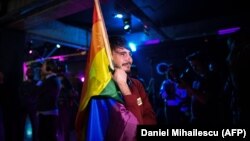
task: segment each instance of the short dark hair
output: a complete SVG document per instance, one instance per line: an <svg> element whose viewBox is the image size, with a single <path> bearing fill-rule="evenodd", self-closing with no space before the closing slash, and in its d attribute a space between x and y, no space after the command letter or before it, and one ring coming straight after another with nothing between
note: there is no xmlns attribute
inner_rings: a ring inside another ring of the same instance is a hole
<svg viewBox="0 0 250 141"><path fill-rule="evenodd" d="M187 56L186 59L188 61L198 61L204 66L208 65L208 59L205 54L199 51L195 51L197 52L194 52Z"/></svg>
<svg viewBox="0 0 250 141"><path fill-rule="evenodd" d="M67 65L63 62L58 61L58 73L63 74L67 72Z"/></svg>
<svg viewBox="0 0 250 141"><path fill-rule="evenodd" d="M51 71L55 73L59 72L58 71L58 60L52 59L47 59L47 61L46 59L44 63L46 63L46 69L47 71Z"/></svg>
<svg viewBox="0 0 250 141"><path fill-rule="evenodd" d="M186 58L187 61L191 61L196 60L203 61L203 58L200 52L199 51L195 51L197 52L194 52L188 55Z"/></svg>
<svg viewBox="0 0 250 141"><path fill-rule="evenodd" d="M131 51L131 50L128 45L127 41L124 37L120 36L116 36L118 35L114 36L110 36L109 39L110 46L111 50L113 50L119 47L123 47Z"/></svg>

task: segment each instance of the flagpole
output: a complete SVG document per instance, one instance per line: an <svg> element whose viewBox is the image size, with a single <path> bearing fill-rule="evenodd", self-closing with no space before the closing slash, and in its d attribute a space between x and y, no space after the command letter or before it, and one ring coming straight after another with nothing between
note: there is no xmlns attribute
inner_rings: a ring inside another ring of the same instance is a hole
<svg viewBox="0 0 250 141"><path fill-rule="evenodd" d="M114 70L114 66L112 61L112 57L111 53L110 46L109 42L106 28L105 24L101 10L99 0L95 0L95 3L98 14L103 22L101 22L101 29L104 34L104 41L105 47L107 54L110 65L109 67L113 70Z"/></svg>

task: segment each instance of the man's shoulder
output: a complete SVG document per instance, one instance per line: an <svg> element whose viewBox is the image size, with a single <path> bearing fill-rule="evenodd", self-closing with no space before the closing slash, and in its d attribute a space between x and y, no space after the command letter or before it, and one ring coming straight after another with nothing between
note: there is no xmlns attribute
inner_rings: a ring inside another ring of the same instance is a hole
<svg viewBox="0 0 250 141"><path fill-rule="evenodd" d="M144 86L142 82L138 79L132 78L129 79L131 82L128 83L132 83L128 85L132 85L131 84L133 85L138 88L140 87L141 89L141 87L144 88Z"/></svg>

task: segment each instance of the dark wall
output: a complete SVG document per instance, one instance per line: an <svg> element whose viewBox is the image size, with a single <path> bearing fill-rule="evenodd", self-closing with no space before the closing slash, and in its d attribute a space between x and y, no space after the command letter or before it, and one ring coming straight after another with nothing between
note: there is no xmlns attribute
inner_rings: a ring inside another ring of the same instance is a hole
<svg viewBox="0 0 250 141"><path fill-rule="evenodd" d="M5 131L5 139L8 140L20 140L21 136L19 125L20 117L20 109L18 95L18 88L22 79L22 62L25 39L25 34L22 32L6 29L0 29L0 68L4 75L4 90L0 92L1 101L0 105L2 109L1 109L3 113L3 120Z"/></svg>
<svg viewBox="0 0 250 141"><path fill-rule="evenodd" d="M16 88L22 79L22 62L24 53L25 39L25 34L22 32L13 30L5 29L0 29L0 67L4 72L6 82L8 85L6 86L12 87L13 91Z"/></svg>
<svg viewBox="0 0 250 141"><path fill-rule="evenodd" d="M25 34L22 32L13 30L5 29L0 29L0 67L4 74L5 80L5 85L7 89L6 91L7 91L4 96L5 100L9 101L10 103L15 104L14 102L16 102L17 98L17 93L18 87L20 83L22 80L22 64L23 52L25 44Z"/></svg>

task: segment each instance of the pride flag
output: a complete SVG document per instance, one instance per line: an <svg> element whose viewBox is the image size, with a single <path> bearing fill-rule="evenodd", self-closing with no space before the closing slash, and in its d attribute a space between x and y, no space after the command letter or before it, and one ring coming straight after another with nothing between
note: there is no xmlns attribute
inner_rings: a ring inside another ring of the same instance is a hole
<svg viewBox="0 0 250 141"><path fill-rule="evenodd" d="M115 85L111 78L110 68L114 68L111 59L111 53L107 33L104 22L100 7L99 1L95 0L93 15L93 20L92 33L90 51L89 49L88 55L85 73L85 81L83 85L80 101L75 124L76 124L77 138L82 141L86 139L87 124L90 113L93 114L92 108L91 111L87 110L87 107L92 98L100 96L104 97L111 98L117 101L122 101L120 97L117 92Z"/></svg>

